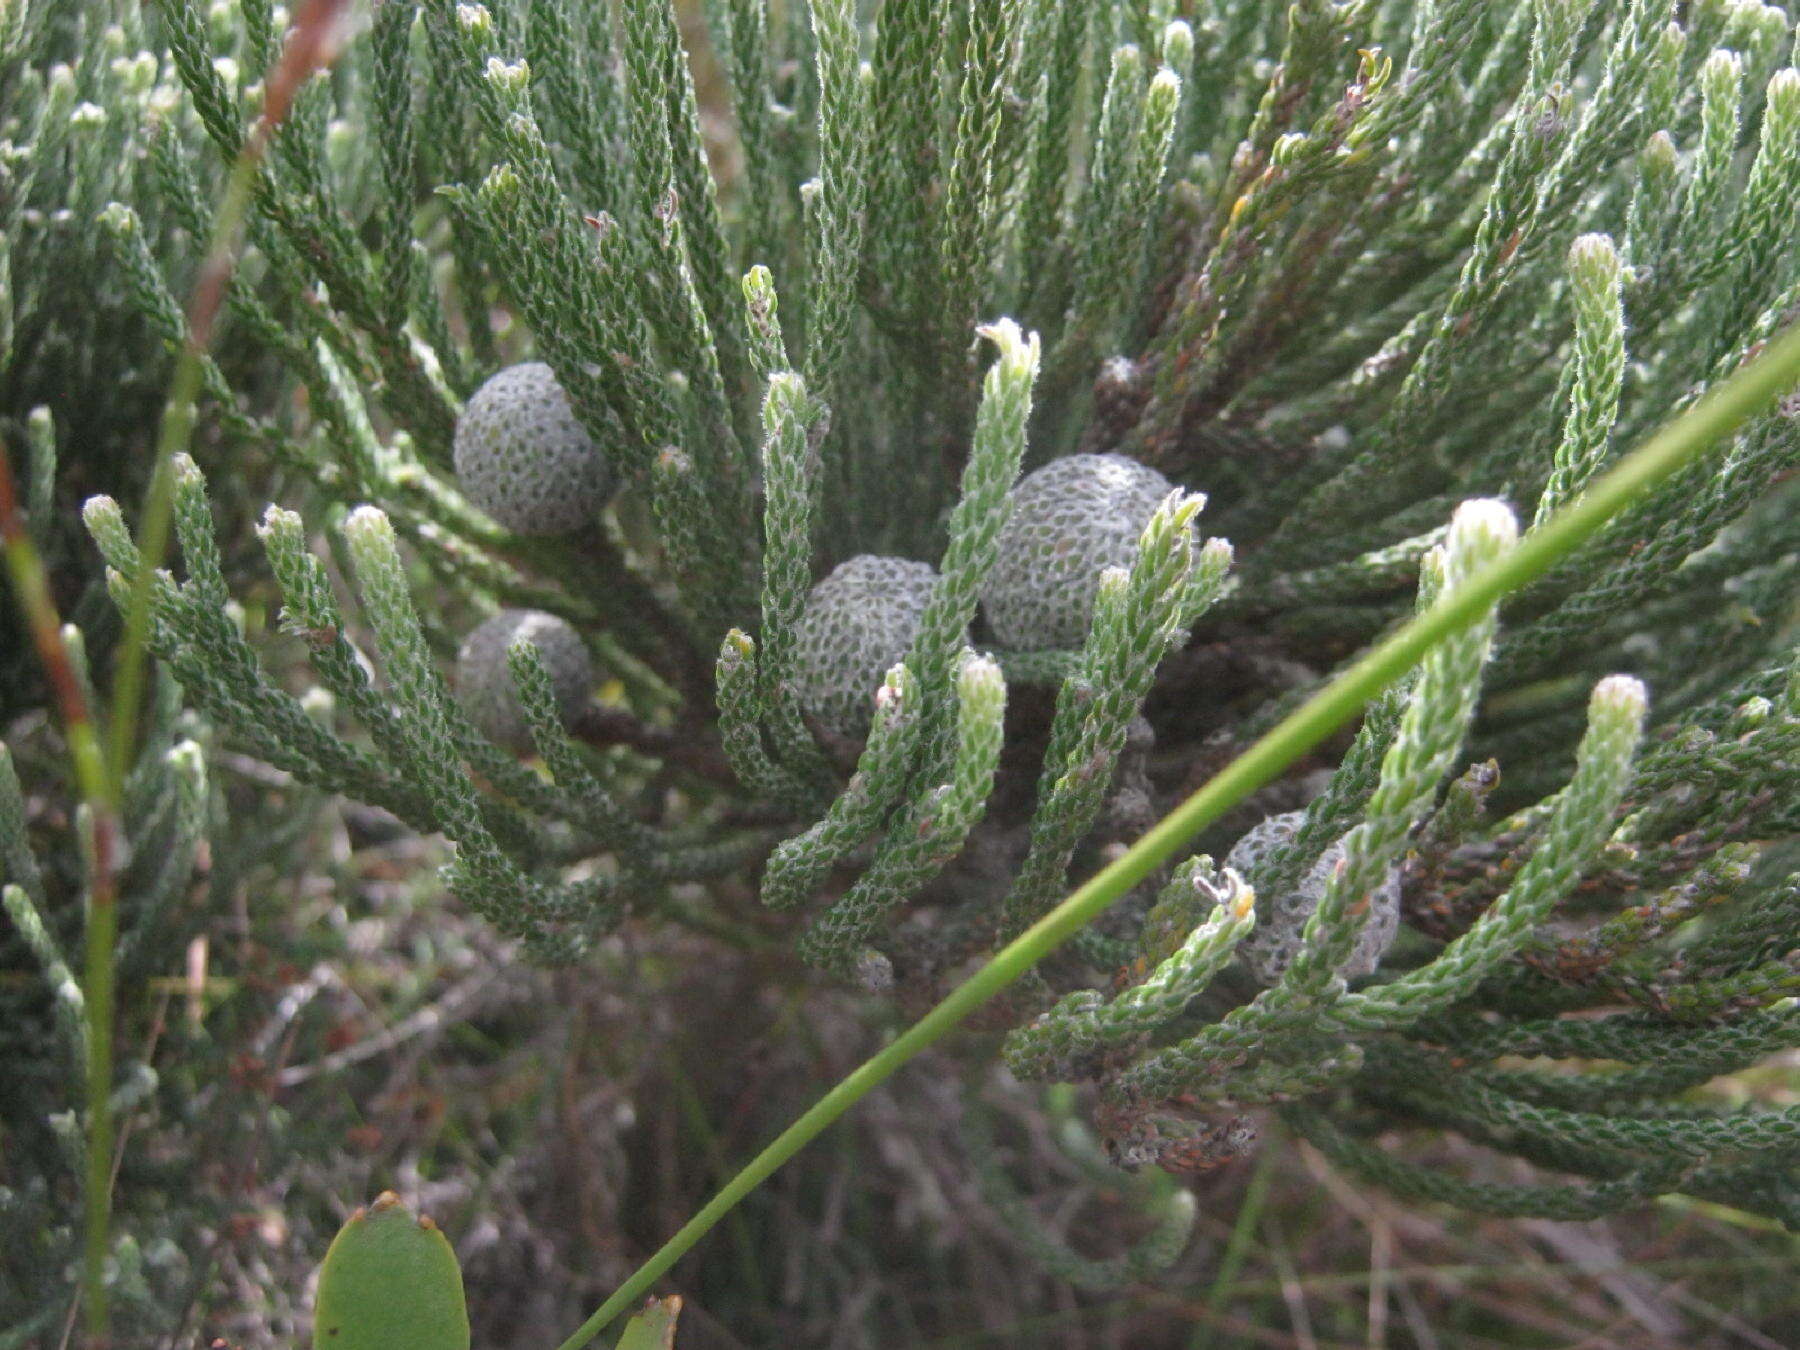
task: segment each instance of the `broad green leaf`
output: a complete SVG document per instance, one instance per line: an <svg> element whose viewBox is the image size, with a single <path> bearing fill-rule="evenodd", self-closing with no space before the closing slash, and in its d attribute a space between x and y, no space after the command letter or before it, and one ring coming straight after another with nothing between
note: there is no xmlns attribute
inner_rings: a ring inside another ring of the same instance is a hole
<svg viewBox="0 0 1800 1350"><path fill-rule="evenodd" d="M393 1192L384 1192L369 1208L356 1210L332 1242L320 1270L313 1338L313 1350L468 1350L471 1341L459 1263L443 1232L427 1217L413 1215Z"/></svg>

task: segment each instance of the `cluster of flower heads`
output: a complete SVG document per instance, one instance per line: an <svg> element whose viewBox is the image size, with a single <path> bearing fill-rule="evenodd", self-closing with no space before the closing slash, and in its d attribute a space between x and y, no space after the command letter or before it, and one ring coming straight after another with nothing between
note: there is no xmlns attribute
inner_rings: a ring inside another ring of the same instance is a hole
<svg viewBox="0 0 1800 1350"><path fill-rule="evenodd" d="M981 594L983 613L996 644L1005 650L1031 652L1079 647L1086 637L1101 576L1109 568L1131 566L1146 523L1174 488L1158 471L1119 454L1081 454L1059 459L1023 477L1011 490L1009 515L1000 535L998 559L985 580ZM907 654L936 575L930 565L899 558L859 555L840 565L811 591L799 626L797 695L803 707L825 726L846 736L860 736L868 730L872 697L885 671Z"/></svg>
<svg viewBox="0 0 1800 1350"><path fill-rule="evenodd" d="M529 362L506 367L490 377L469 400L457 422L452 453L458 482L468 499L502 526L521 535L544 536L570 533L592 524L615 486L611 464L577 419L566 394L548 364ZM457 656L457 688L471 719L495 742L513 749L530 748L530 733L507 660L509 647L517 640L529 641L541 656L565 720L572 720L586 702L594 683L594 669L584 641L564 620L543 611L506 608L470 631Z"/></svg>
<svg viewBox="0 0 1800 1350"><path fill-rule="evenodd" d="M1132 564L1145 524L1174 488L1159 471L1123 455L1106 453L1059 458L1023 477L1012 489L997 561L983 584L982 609L992 637L1005 649L1028 652L1078 647L1087 635L1102 573ZM613 487L610 465L579 423L548 365L526 362L497 372L470 400L456 429L455 464L465 494L497 521L522 534L565 533L590 523ZM794 695L821 727L847 738L862 737L869 729L873 691L912 645L938 574L929 563L860 553L839 564L811 590L796 628ZM521 638L535 646L551 679L563 717L574 719L595 683L593 664L579 635L563 620L539 611L507 609L470 632L457 656L458 689L471 718L496 742L514 749L529 749L530 734L507 660L508 648ZM1260 899L1258 925L1238 951L1255 980L1272 985L1299 951L1305 926L1345 853L1341 840L1330 845L1296 886ZM1344 972L1352 977L1372 973L1394 938L1399 918L1398 878L1391 874L1371 897L1372 912ZM1298 810L1266 818L1237 841L1225 863L1247 877L1293 840L1305 814Z"/></svg>
<svg viewBox="0 0 1800 1350"><path fill-rule="evenodd" d="M1086 636L1101 575L1108 567L1129 567L1145 524L1173 487L1158 471L1120 454L1081 454L1058 459L1026 476L1013 487L998 559L983 587L982 606L993 637L1002 648L1027 652L1079 646ZM564 534L591 524L613 489L612 467L577 419L566 395L548 365L529 361L497 371L469 400L455 428L454 465L465 496L500 524L525 536ZM937 574L929 563L865 554L845 560L812 589L797 627L795 696L822 727L848 738L867 733L872 697L884 674L910 648ZM580 639L551 615L507 610L470 634L459 661L459 684L477 722L504 744L522 746L526 731L506 666L506 645L521 635L538 645L570 713L573 683L591 679L591 669L572 660Z"/></svg>

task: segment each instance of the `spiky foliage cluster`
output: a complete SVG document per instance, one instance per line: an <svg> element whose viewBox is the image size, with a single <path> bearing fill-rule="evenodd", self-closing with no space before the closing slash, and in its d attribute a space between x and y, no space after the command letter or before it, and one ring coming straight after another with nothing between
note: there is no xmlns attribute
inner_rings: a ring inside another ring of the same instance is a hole
<svg viewBox="0 0 1800 1350"><path fill-rule="evenodd" d="M5 1162L0 1167L0 1226L8 1236L0 1255L0 1318L22 1343L56 1336L68 1308L67 1274L78 1245L82 1114L78 1093L89 1026L83 1020L83 905L93 866L67 813L57 747L24 724L10 743L0 741L0 896L6 919L0 930L0 1058L7 1067L7 1091L0 1093L0 1133L5 1137ZM179 966L195 921L191 895L203 850L220 821L221 801L202 752L205 729L182 710L182 691L173 679L159 681L154 714L124 798L122 821L134 844L119 886L119 975L132 986ZM130 1234L115 1249L117 1295L126 1309L163 1309L199 1274L180 1251L181 1215L167 1211L135 1215ZM119 1067L116 1108L155 1118L160 1083L147 1058L132 1056ZM82 680L86 680L85 642L72 625L64 631ZM220 883L230 887L241 874L222 849ZM146 1171L135 1158L127 1182Z"/></svg>
<svg viewBox="0 0 1800 1350"><path fill-rule="evenodd" d="M1800 302L1800 92L1785 10L1736 1L1115 4L720 0L706 36L729 83L732 141L716 176L701 138L699 101L669 0L388 1L339 66L307 87L258 178L250 260L228 298L231 325L286 365L306 397L249 408L211 364L208 409L239 451L302 469L324 499L317 522L358 588L374 670L298 515L271 508L261 530L286 617L354 730L314 723L230 624L202 478L183 465L176 514L186 579L154 578L155 644L197 705L257 756L451 839L450 890L545 959L568 960L632 915L708 923L758 863L766 902L797 911L797 950L830 973L926 993L1046 912L1070 884L1397 619L1508 550L1632 442L1737 366ZM1302 809L1299 829L1240 873L1199 854L1127 901L1013 1001L1007 1059L1020 1076L1096 1084L1111 1155L1189 1173L1245 1151L1268 1104L1341 1164L1409 1194L1510 1213L1582 1217L1678 1189L1799 1221L1800 1116L1683 1094L1799 1038L1796 857L1795 420L1778 408L1655 493L1548 577L1439 648L1339 746L1200 843L1219 855L1263 817ZM1178 489L1103 528L1137 544L1091 577L1091 619L1049 650L1008 650L982 611L1027 469L1079 452L1126 455ZM585 531L525 539L479 512L453 472L454 429L481 380L531 349L624 486ZM859 747L808 725L803 640L808 591L840 561L867 552L936 567L901 662L855 672L870 722ZM510 661L542 773L482 736L451 693L444 662L469 614L507 605L557 614L582 635L617 687L565 725L551 672L528 643ZM235 155L276 37L268 6L161 6L180 119ZM1441 1175L1376 1141L1391 1129L1450 1131L1572 1178L1525 1184ZM1297 953L1258 991L1231 964L1258 911L1314 888ZM142 258L141 203L107 208L145 315L175 314L169 281ZM96 500L87 521L121 579L143 567L116 504ZM1370 975L1362 937L1397 871L1403 932Z"/></svg>
<svg viewBox="0 0 1800 1350"><path fill-rule="evenodd" d="M11 419L42 403L69 422L81 441L100 439L116 454L130 441L130 413L153 423L166 380L153 338L154 320L128 301L98 216L111 199L149 197L147 156L154 144L179 158L182 150L163 137L161 122L174 92L160 81L153 21L140 7L130 5L10 4L0 23L0 315L0 406ZM179 216L159 202L146 208L146 249L167 258Z"/></svg>
<svg viewBox="0 0 1800 1350"><path fill-rule="evenodd" d="M145 311L124 283L127 265L103 221L103 209L114 199L142 202L132 258L156 271L172 271L184 286L187 232L206 228L208 200L198 192L175 203L163 197L151 182L191 179L195 139L167 118L178 102L158 53L161 44L153 14L129 0L88 0L74 5L39 2L10 4L0 16L0 430L22 478L30 478L34 542L49 564L62 610L84 626L104 659L113 618L76 513L83 496L99 491L141 495L169 370L161 342L169 315ZM41 704L46 696L27 642L0 645L0 715L9 718ZM258 399L276 396L265 353L245 346L229 363L237 386ZM23 631L10 591L0 592L0 622L9 634Z"/></svg>

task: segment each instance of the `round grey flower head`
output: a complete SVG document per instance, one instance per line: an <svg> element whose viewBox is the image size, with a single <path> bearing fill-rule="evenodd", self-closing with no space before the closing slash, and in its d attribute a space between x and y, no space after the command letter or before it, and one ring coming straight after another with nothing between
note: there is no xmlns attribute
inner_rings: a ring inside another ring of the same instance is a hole
<svg viewBox="0 0 1800 1350"><path fill-rule="evenodd" d="M1255 980L1266 986L1274 983L1301 948L1304 926L1322 899L1332 875L1347 854L1342 839L1330 845L1292 892L1256 898L1257 925L1237 949ZM1391 870L1370 897L1370 912L1342 974L1355 977L1372 973L1393 941L1399 925L1399 872ZM1251 880L1253 871L1293 839L1304 819L1305 811L1295 811L1268 817L1241 837L1226 856L1226 864Z"/></svg>
<svg viewBox="0 0 1800 1350"><path fill-rule="evenodd" d="M1101 574L1107 567L1130 567L1146 523L1173 487L1158 471L1118 454L1082 454L1056 460L1021 479L1011 491L1011 513L1000 535L998 560L986 578L982 594L985 615L1000 646L1020 651L1078 647L1086 638Z"/></svg>
<svg viewBox="0 0 1800 1350"><path fill-rule="evenodd" d="M929 564L893 557L860 554L839 565L811 590L796 628L794 692L803 709L830 729L850 738L865 735L870 724L874 696L889 668L907 654L937 574Z"/></svg>
<svg viewBox="0 0 1800 1350"><path fill-rule="evenodd" d="M492 375L469 400L458 419L453 442L454 467L464 495L499 524L522 535L564 534L590 522L609 494L613 477L611 466L576 417L566 395L549 366L538 361L511 366Z"/></svg>
<svg viewBox="0 0 1800 1350"><path fill-rule="evenodd" d="M457 663L457 690L460 701L476 726L497 743L513 749L529 749L533 742L511 671L507 651L516 640L523 639L535 646L551 682L564 723L571 721L586 704L594 683L594 669L587 649L572 627L560 618L539 610L502 610L470 632L460 648Z"/></svg>

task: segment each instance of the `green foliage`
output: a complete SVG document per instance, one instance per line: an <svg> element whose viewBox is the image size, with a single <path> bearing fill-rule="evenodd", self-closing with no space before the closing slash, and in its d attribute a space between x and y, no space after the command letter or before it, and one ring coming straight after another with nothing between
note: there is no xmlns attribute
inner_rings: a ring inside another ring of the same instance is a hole
<svg viewBox="0 0 1800 1350"><path fill-rule="evenodd" d="M103 670L112 639L113 621L93 555L76 522L82 497L102 490L137 499L148 480L148 453L167 385L168 313L143 304L137 275L185 277L191 240L187 202L165 207L156 186L166 165L196 159L197 136L165 64L153 12L127 0L90 0L68 5L41 2L10 4L0 23L0 432L13 459L36 547L46 562L59 609L88 632ZM29 642L0 645L0 717L10 720L48 700ZM243 349L227 363L237 388L258 402L279 396L281 378L260 349ZM122 249L104 208L115 199L142 204L128 248ZM24 617L9 591L0 594L0 623L8 633L23 632Z"/></svg>
<svg viewBox="0 0 1800 1350"><path fill-rule="evenodd" d="M197 464L176 475L181 574L150 577L154 649L210 724L267 763L449 839L448 890L543 961L577 961L623 922L728 917L748 875L803 957L834 974L928 998L1011 936L1394 624L1540 529L1633 442L1738 368L1800 303L1800 81L1776 10L1672 3L1085 6L1041 1L709 6L736 133L715 177L670 2L388 0L332 76L312 79L257 175L247 258L225 296L228 330L256 357L207 360L204 435L308 483L307 516L271 507L260 533L284 613L342 721L314 719L229 618L227 560ZM1342 752L1272 785L1013 998L1005 1056L1021 1076L1094 1085L1100 1134L1115 1159L1189 1174L1243 1153L1270 1107L1342 1165L1410 1194L1512 1213L1595 1214L1674 1189L1795 1221L1793 1111L1721 1105L1694 1075L1797 1043L1778 1013L1799 990L1793 764L1800 737L1796 411L1782 404L1648 494L1544 578L1430 652L1407 690L1378 702ZM163 223L205 234L204 188L249 132L275 39L266 9L165 0L153 74L169 86L149 182L71 179L146 331L183 341L182 268ZM495 370L541 360L566 402L540 468L578 443L603 449L618 493L544 492L568 532L544 533L456 470ZM523 608L563 622L617 686L579 702L544 650L502 643L481 678L517 700L497 742L443 673L464 632L496 612ZM1519 1190L1438 1175L1372 1141L1390 1128L1446 1131L1573 1178ZM1093 459L1121 455L1145 491L1087 501L1079 532L1036 532L1034 489ZM865 601L817 644L820 597L861 556L898 559L919 593ZM1267 936L1286 906L1296 948L1258 991L1232 967L1260 909ZM85 517L122 593L144 568L118 505L97 497ZM1264 819L1301 810L1296 830L1241 871L1211 863ZM1520 1044L1623 1067L1499 1065ZM1058 610L1051 628L1018 630L1005 597ZM321 545L356 583L360 609L341 603Z"/></svg>
<svg viewBox="0 0 1800 1350"><path fill-rule="evenodd" d="M167 1129L185 1115L196 1088L184 1071L156 1065L149 1026L168 1014L168 992L151 996L150 983L182 967L206 916L243 886L268 887L268 868L289 866L289 853L313 825L316 795L293 789L257 796L234 792L213 761L217 743L211 727L182 707L182 689L166 670L159 672L142 741L125 783L119 822L132 847L117 878L115 962L124 1026L113 1082L111 1110L156 1142L156 1157L126 1151L118 1167L118 1226L107 1246L109 1291L122 1319L142 1328L174 1329L167 1310L190 1296L202 1268L182 1253L193 1227L223 1220L219 1199L188 1186L164 1187L169 1172L199 1166L198 1141ZM41 723L21 719L0 744L0 1027L0 1051L10 1088L0 1096L0 1133L7 1143L0 1178L0 1321L29 1341L68 1316L69 1272L78 1264L82 1145L93 1112L79 1090L91 1032L82 955L95 879L87 844L88 808L69 816L65 748ZM62 636L86 682L82 633L69 625ZM193 1047L191 1068L220 1069L205 1047Z"/></svg>
<svg viewBox="0 0 1800 1350"><path fill-rule="evenodd" d="M1189 1241L1199 1209L1191 1193L1164 1174L1153 1173L1133 1187L1152 1227L1130 1249L1108 1258L1085 1255L1070 1235L1059 1234L1034 1211L1027 1195L1009 1176L989 1113L975 1101L965 1103L964 1130L978 1175L982 1196L1020 1244L1050 1272L1075 1287L1092 1291L1114 1290L1141 1281L1152 1280L1176 1260ZM1091 1134L1078 1121L1064 1116L1057 1143L1103 1185L1118 1180Z"/></svg>
<svg viewBox="0 0 1800 1350"><path fill-rule="evenodd" d="M368 1207L355 1210L334 1239L320 1266L312 1342L315 1350L467 1350L471 1337L460 1268L449 1242L431 1218L413 1215L392 1192L385 1192Z"/></svg>
<svg viewBox="0 0 1800 1350"><path fill-rule="evenodd" d="M644 1311L630 1319L621 1335L617 1350L672 1350L682 1303L679 1297L671 1296L663 1299L653 1299Z"/></svg>

